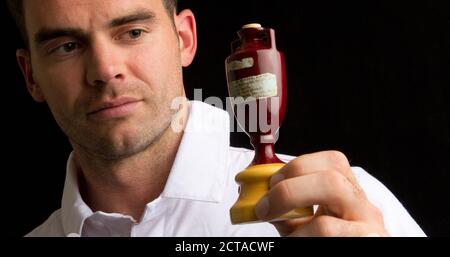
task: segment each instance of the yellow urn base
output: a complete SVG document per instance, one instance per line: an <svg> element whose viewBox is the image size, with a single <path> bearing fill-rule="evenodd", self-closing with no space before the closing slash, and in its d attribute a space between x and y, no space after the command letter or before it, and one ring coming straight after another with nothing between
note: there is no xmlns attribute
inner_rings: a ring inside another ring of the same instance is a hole
<svg viewBox="0 0 450 257"><path fill-rule="evenodd" d="M264 164L251 166L237 175L235 179L240 186L240 194L237 201L230 210L230 215L232 224L239 224L263 222L257 218L255 211L255 207L258 202L269 190L269 182L272 175L286 164L282 163L273 163L271 164ZM301 218L311 216L313 215L313 207L307 207L303 208L298 208L287 213L271 221L277 221L296 218Z"/></svg>

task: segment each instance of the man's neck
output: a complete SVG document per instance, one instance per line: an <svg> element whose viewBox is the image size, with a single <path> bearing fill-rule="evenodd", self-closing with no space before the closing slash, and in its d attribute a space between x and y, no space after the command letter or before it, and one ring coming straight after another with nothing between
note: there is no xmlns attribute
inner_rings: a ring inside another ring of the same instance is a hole
<svg viewBox="0 0 450 257"><path fill-rule="evenodd" d="M74 148L74 154L80 173L79 180L80 192L84 200L90 207L94 211L101 211L109 213L118 213L131 216L137 221L139 221L147 204L157 198L163 191L178 150L183 134L174 132L170 126L169 126L162 135L145 150L139 153L127 158L115 161L93 158L81 150ZM187 121L188 111L186 110L184 115Z"/></svg>

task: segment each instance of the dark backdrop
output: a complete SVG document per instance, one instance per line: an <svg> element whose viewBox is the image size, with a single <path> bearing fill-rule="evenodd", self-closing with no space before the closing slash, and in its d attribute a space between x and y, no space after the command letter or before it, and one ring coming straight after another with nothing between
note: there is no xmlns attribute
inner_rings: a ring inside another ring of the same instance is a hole
<svg viewBox="0 0 450 257"><path fill-rule="evenodd" d="M185 70L185 81L188 95L192 97L194 88L203 88L203 97L214 96L225 97L227 93L224 70L224 60L229 53L229 44L236 36L236 32L244 23L257 22L276 29L279 49L285 52L287 61L289 99L287 115L277 147L278 152L295 155L329 149L343 150L354 166L361 166L380 180L396 195L429 236L450 235L449 181L450 161L449 105L450 43L450 7L448 1L410 1L403 3L388 0L382 1L218 1L180 0L181 7L191 8L197 15L199 39L199 48L197 58L192 66ZM3 147L2 151L2 195L3 235L21 236L43 222L55 209L59 208L65 174L65 165L70 147L45 106L34 103L27 93L15 60L14 51L19 44L19 39L2 1L1 5L2 33L2 95L1 99ZM250 147L246 135L232 133L232 143L237 146Z"/></svg>

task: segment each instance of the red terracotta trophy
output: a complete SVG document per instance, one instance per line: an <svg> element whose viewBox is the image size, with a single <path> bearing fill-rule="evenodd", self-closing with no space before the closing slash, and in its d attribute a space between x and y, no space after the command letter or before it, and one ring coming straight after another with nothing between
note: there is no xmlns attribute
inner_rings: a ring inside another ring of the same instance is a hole
<svg viewBox="0 0 450 257"><path fill-rule="evenodd" d="M287 99L287 84L284 54L276 49L275 30L268 28L264 28L259 24L247 24L238 33L239 38L232 43L232 53L225 61L229 94L233 100L234 113L239 125L248 135L255 150L255 156L250 166L236 176L236 181L240 186L240 197L230 211L232 224L238 224L259 222L255 212L256 203L268 192L270 177L285 164L275 154L274 145L278 136L278 131L285 115ZM283 215L275 220L304 217L313 215L312 207L297 209Z"/></svg>

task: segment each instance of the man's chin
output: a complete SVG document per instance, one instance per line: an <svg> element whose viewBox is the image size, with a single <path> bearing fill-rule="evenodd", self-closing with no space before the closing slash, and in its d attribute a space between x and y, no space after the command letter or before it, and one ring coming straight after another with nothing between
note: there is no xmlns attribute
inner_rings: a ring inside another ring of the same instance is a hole
<svg viewBox="0 0 450 257"><path fill-rule="evenodd" d="M73 142L80 142L79 146L81 146L83 150L91 153L91 154L103 159L110 160L124 159L130 157L146 150L161 137L168 128L170 128L170 123L165 126L160 123L161 126L152 130L144 129L147 128L151 128L151 124L143 124L142 122L138 125L134 123L122 124L116 124L116 126L104 126L101 128L90 128L84 131L96 132L92 133L85 132L84 135L77 135L78 140L70 140ZM88 138L84 137L89 134Z"/></svg>
<svg viewBox="0 0 450 257"><path fill-rule="evenodd" d="M96 155L101 158L107 160L119 160L128 158L140 153L146 150L148 146L149 145L140 145L138 146L134 146L130 147L130 146L125 147L105 146L94 150L95 154Z"/></svg>
<svg viewBox="0 0 450 257"><path fill-rule="evenodd" d="M109 133L105 134L98 133L89 135L91 137L78 140L70 140L74 148L82 151L95 158L98 158L106 160L118 160L130 157L144 151L148 148L152 141L146 137L140 136L136 133L132 135L130 134L114 134L109 131Z"/></svg>

